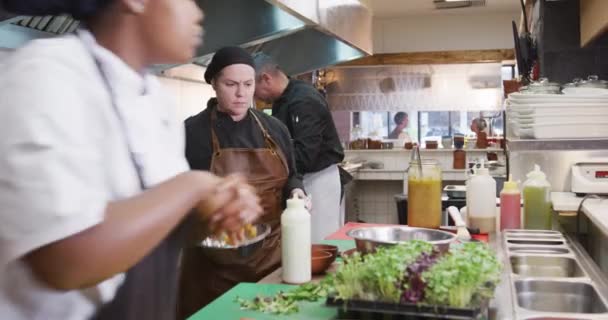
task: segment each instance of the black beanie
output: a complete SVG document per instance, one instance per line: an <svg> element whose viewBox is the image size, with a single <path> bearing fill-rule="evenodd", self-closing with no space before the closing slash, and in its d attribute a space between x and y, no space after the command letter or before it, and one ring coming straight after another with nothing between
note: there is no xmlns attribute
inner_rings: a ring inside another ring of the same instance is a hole
<svg viewBox="0 0 608 320"><path fill-rule="evenodd" d="M245 64L250 66L255 69L254 61L251 55L245 50L239 47L224 47L216 52L206 70L204 76L206 82L211 83L212 79L223 69L228 66L235 64Z"/></svg>
<svg viewBox="0 0 608 320"><path fill-rule="evenodd" d="M38 16L55 15L68 14L77 19L81 19L90 17L94 15L114 0L0 0L0 5L10 12L21 15Z"/></svg>

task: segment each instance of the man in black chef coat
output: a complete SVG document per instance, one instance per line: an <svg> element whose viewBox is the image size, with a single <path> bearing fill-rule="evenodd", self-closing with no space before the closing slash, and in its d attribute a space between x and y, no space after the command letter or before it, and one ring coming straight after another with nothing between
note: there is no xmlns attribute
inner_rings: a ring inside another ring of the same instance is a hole
<svg viewBox="0 0 608 320"><path fill-rule="evenodd" d="M304 186L312 201L312 242L318 242L341 227L344 222L344 214L340 212L340 193L341 187L339 170L337 165L344 159L344 153L328 105L323 95L310 84L302 81L291 79L284 73L273 59L264 53L259 53L254 56L256 71L256 82L255 95L258 99L272 104L272 115L282 121L287 127L293 139L297 169L299 173L304 174Z"/></svg>

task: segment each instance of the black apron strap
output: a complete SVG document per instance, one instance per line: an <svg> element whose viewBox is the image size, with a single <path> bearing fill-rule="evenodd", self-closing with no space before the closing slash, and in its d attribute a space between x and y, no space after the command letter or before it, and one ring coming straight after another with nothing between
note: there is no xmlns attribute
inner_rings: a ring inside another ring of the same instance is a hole
<svg viewBox="0 0 608 320"><path fill-rule="evenodd" d="M100 308L90 320L173 320L176 315L178 268L179 253L184 242L185 226L188 222L183 222L181 226L175 229L169 237L161 242L155 249L126 273L125 281L117 291L113 300ZM146 190L146 185L143 172L143 167L139 162L135 154L127 129L127 123L119 109L113 89L100 61L95 55L91 46L83 41L85 47L92 57L108 93L113 110L119 122L124 137L131 161L135 170L142 190Z"/></svg>

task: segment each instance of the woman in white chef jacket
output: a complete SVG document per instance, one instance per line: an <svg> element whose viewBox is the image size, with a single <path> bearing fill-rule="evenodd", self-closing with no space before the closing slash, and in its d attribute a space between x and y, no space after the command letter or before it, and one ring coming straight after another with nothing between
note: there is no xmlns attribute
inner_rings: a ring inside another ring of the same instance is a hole
<svg viewBox="0 0 608 320"><path fill-rule="evenodd" d="M0 258L0 319L82 320L87 319L173 319L175 315L176 270L181 224L191 210L199 205L217 209L191 216L209 218L210 228L234 231L260 214L259 199L240 177L219 178L204 172L189 171L184 156L183 125L172 117L173 107L153 76L146 74L145 69L152 64L188 62L202 38L202 14L193 0L0 0L0 4L10 11L24 15L52 15L68 13L85 22L88 29L65 37L31 42L8 57L0 76Z"/></svg>

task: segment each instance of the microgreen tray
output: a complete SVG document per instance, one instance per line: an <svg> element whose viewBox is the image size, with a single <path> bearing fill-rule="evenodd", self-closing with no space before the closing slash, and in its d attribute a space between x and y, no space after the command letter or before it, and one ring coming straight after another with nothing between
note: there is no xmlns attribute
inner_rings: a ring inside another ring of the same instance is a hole
<svg viewBox="0 0 608 320"><path fill-rule="evenodd" d="M356 300L351 300L345 301L331 296L326 299L326 306L339 307L339 318L354 319L381 319L385 320L416 319L430 319L476 320L487 319L488 309L488 303L487 302L476 308L455 308L443 306L437 306L407 303L399 303L401 304Z"/></svg>

